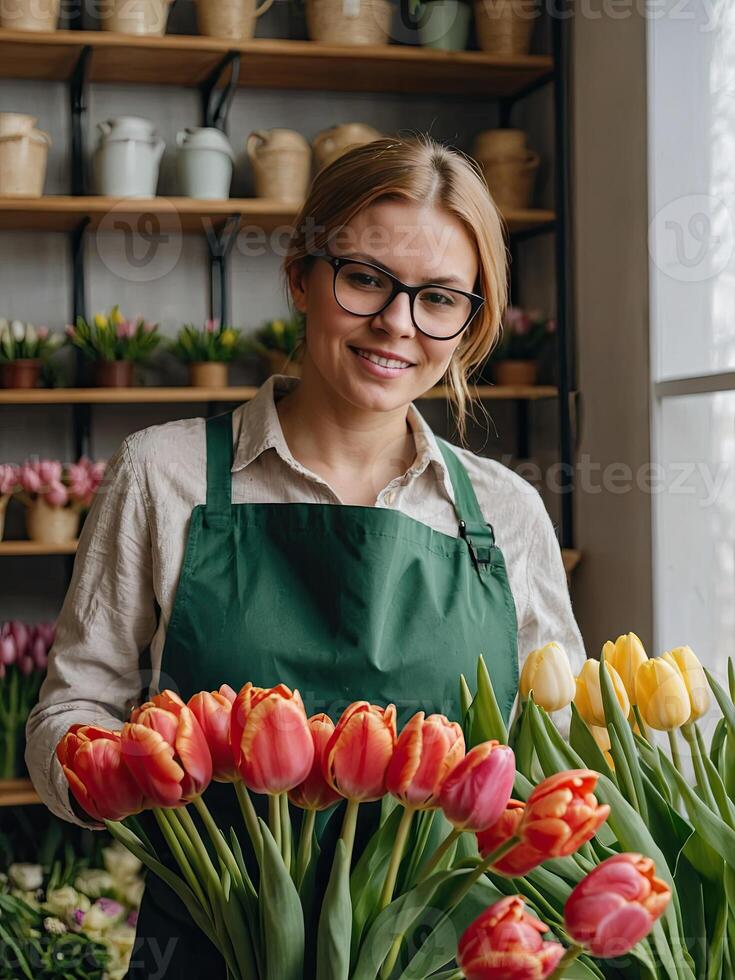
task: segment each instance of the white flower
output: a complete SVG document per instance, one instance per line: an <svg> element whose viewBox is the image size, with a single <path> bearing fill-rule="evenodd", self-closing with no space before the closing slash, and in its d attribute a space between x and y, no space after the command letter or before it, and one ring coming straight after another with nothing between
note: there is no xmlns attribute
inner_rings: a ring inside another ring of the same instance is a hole
<svg viewBox="0 0 735 980"><path fill-rule="evenodd" d="M11 884L20 889L26 891L31 891L41 887L43 880L43 870L41 865L26 863L17 863L9 865L8 874Z"/></svg>
<svg viewBox="0 0 735 980"><path fill-rule="evenodd" d="M118 924L125 914L125 909L121 904L109 899L100 899L92 905L85 915L82 924L83 931L89 934L96 932L103 932Z"/></svg>
<svg viewBox="0 0 735 980"><path fill-rule="evenodd" d="M111 845L102 849L103 860L106 870L117 880L127 880L141 872L142 862L123 845L114 840Z"/></svg>
<svg viewBox="0 0 735 980"><path fill-rule="evenodd" d="M97 898L104 894L112 892L115 886L112 876L105 870L92 868L81 871L77 876L74 882L74 887L80 892L92 899Z"/></svg>
<svg viewBox="0 0 735 980"><path fill-rule="evenodd" d="M130 906L136 909L140 907L145 887L145 883L142 877L131 881L125 884L122 889L122 899Z"/></svg>
<svg viewBox="0 0 735 980"><path fill-rule="evenodd" d="M25 326L23 322L19 320L13 320L10 325L10 330L14 340L19 343L23 341L25 334Z"/></svg>
<svg viewBox="0 0 735 980"><path fill-rule="evenodd" d="M69 885L48 892L44 904L45 908L62 919L66 919L69 914L73 913L75 909L80 909L85 912L90 908L91 903L88 897L79 893Z"/></svg>
<svg viewBox="0 0 735 980"><path fill-rule="evenodd" d="M26 323L25 332L26 341L30 344L35 342L37 338L37 332L34 325L30 323Z"/></svg>
<svg viewBox="0 0 735 980"><path fill-rule="evenodd" d="M44 918L43 921L44 929L49 933L56 935L60 935L67 932L67 926L58 918L49 916Z"/></svg>

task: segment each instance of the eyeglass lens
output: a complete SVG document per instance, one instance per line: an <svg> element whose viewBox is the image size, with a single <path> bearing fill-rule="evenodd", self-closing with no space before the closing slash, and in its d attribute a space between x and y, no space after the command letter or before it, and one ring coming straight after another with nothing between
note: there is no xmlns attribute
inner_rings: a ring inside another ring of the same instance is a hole
<svg viewBox="0 0 735 980"><path fill-rule="evenodd" d="M393 286L391 279L376 269L357 262L351 262L339 267L335 282L336 300L349 312L359 315L371 315L377 313L386 302L391 293ZM416 295L414 306L414 317L421 330L435 337L451 337L462 328L470 315L472 306L468 297L445 287L429 286Z"/></svg>

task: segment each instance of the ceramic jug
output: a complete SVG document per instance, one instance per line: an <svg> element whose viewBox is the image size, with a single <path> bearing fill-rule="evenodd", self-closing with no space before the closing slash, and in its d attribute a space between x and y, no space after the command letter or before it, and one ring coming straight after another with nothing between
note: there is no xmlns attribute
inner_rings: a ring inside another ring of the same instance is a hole
<svg viewBox="0 0 735 980"><path fill-rule="evenodd" d="M299 205L305 198L311 175L311 148L306 138L296 131L279 128L268 130L258 130L251 133L246 140L245 146L252 169L256 196Z"/></svg>
<svg viewBox="0 0 735 980"><path fill-rule="evenodd" d="M144 118L133 116L122 116L98 123L99 141L94 156L95 185L99 194L118 197L144 197L155 196L160 163L165 145L164 141L157 137L154 124Z"/></svg>
<svg viewBox="0 0 735 980"><path fill-rule="evenodd" d="M377 139L383 138L383 134L367 124L354 122L339 124L321 132L313 139L312 143L317 171L327 165L352 146L370 142Z"/></svg>
<svg viewBox="0 0 735 980"><path fill-rule="evenodd" d="M180 193L184 196L200 199L223 199L229 197L234 159L234 153L227 137L221 130L213 127L191 127L181 131L176 135L177 153L177 169Z"/></svg>

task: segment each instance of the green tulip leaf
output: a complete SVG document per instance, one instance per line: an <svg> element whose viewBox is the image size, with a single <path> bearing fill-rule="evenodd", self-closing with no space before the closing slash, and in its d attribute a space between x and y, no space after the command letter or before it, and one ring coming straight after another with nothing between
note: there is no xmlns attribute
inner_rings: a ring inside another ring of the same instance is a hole
<svg viewBox="0 0 735 980"><path fill-rule="evenodd" d="M465 721L466 725L466 740L468 750L485 741L495 739L504 744L508 744L508 733L497 703L491 680L483 656L479 655L477 662L477 693L469 708Z"/></svg>
<svg viewBox="0 0 735 980"><path fill-rule="evenodd" d="M630 726L623 713L615 693L605 660L605 655L603 650L600 662L600 684L604 710L609 729L614 731L620 743L617 756L613 755L617 772L620 759L624 756L626 776L630 777L632 797L631 802L638 810L645 821L648 817L639 764L638 755Z"/></svg>
<svg viewBox="0 0 735 980"><path fill-rule="evenodd" d="M350 896L350 857L343 839L337 839L334 859L328 884L325 892L319 921L317 941L317 976L322 980L348 980L350 968L350 953L352 929L352 906Z"/></svg>
<svg viewBox="0 0 735 980"><path fill-rule="evenodd" d="M302 980L304 972L304 922L301 902L293 880L285 865L280 851L266 822L260 816L258 820L263 838L263 847L260 886L260 943L265 955L266 972L264 980Z"/></svg>
<svg viewBox="0 0 735 980"><path fill-rule="evenodd" d="M586 766L605 775L614 781L615 776L604 755L594 738L592 733L580 714L573 701L571 707L570 738L570 745L583 761Z"/></svg>
<svg viewBox="0 0 735 980"><path fill-rule="evenodd" d="M403 812L403 806L397 806L373 834L363 850L350 876L349 880L352 912L352 941L353 957L359 948L364 931L376 912L389 864L394 843Z"/></svg>

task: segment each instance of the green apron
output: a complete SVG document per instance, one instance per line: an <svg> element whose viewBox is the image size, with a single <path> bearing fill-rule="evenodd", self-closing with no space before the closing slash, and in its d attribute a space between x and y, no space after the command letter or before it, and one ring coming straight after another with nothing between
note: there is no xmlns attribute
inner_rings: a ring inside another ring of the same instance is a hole
<svg viewBox="0 0 735 980"><path fill-rule="evenodd" d="M448 442L437 439L452 480L460 535L450 536L396 510L371 506L300 503L231 503L233 448L231 411L206 420L207 480L206 504L193 507L184 560L164 647L159 689L173 688L186 700L199 690L215 690L225 681L237 691L248 681L265 689L281 682L300 692L308 715L324 711L336 722L346 706L356 700L396 705L398 730L419 710L460 720L459 676L474 679L478 654L484 655L503 717L508 720L518 687L517 620L504 560L478 504L469 476ZM158 977L226 978L224 960L191 921L173 891L149 874L138 923L129 979L146 980ZM254 860L231 785L212 782L204 797L221 826L237 828L251 868ZM337 836L344 802L318 814L317 831L325 859L332 856L325 842ZM380 802L360 806L355 853L377 825ZM141 822L164 856L168 853L151 813L143 813ZM258 813L267 820L267 797L251 793ZM296 841L301 813L291 806ZM330 868L326 862L319 879L323 884Z"/></svg>

